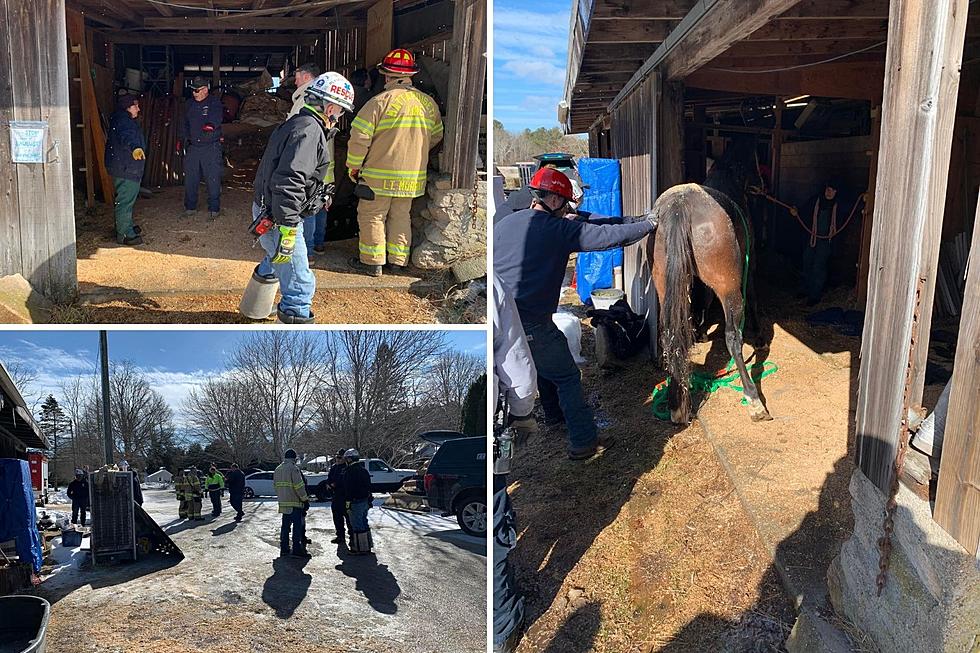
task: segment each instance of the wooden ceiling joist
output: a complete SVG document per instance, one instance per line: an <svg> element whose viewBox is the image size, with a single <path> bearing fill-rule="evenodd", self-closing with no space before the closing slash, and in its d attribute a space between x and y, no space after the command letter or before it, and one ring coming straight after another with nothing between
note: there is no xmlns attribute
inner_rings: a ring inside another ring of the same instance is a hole
<svg viewBox="0 0 980 653"><path fill-rule="evenodd" d="M696 0L615 0L610 2L597 2L592 18L593 21L600 20L621 20L640 19L663 20L681 20L695 4Z"/></svg>
<svg viewBox="0 0 980 653"><path fill-rule="evenodd" d="M232 16L227 18L220 16L216 17L148 17L142 20L143 29L164 30L208 31L219 29L239 29L289 31L309 31L318 27L318 21L303 20L287 17L238 17Z"/></svg>
<svg viewBox="0 0 980 653"><path fill-rule="evenodd" d="M267 34L229 33L223 34L205 33L138 32L131 30L103 30L99 33L109 42L121 44L168 45L211 45L232 46L241 45L251 39L261 39L262 45L273 46L282 46L303 45L313 43L320 35L319 33L299 34Z"/></svg>

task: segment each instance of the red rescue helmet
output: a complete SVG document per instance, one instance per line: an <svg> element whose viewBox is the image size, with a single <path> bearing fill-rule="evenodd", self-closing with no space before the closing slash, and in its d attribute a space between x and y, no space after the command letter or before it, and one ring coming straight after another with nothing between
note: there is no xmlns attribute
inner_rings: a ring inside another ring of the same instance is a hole
<svg viewBox="0 0 980 653"><path fill-rule="evenodd" d="M412 75L418 72L419 69L413 54L407 50L403 49L394 49L387 54L379 65L381 71L397 75Z"/></svg>
<svg viewBox="0 0 980 653"><path fill-rule="evenodd" d="M568 177L561 172L552 168L544 167L537 171L530 181L529 188L538 191L548 192L556 194L568 201L573 201L573 190L572 185Z"/></svg>

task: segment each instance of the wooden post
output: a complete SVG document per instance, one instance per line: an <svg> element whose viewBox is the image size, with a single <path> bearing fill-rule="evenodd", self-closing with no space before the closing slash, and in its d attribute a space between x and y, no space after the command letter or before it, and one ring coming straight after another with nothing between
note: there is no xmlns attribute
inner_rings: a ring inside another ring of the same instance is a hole
<svg viewBox="0 0 980 653"><path fill-rule="evenodd" d="M0 276L18 273L23 275L36 290L57 301L70 299L77 291L71 144L71 127L68 92L69 86L64 2L60 0L0 0L0 19L7 29L0 30L0 122L4 123L0 135ZM12 163L7 124L10 120L37 120L46 122L48 130L43 163Z"/></svg>
<svg viewBox="0 0 980 653"><path fill-rule="evenodd" d="M978 347L980 340L980 228L980 202L978 209L970 252L970 262L966 284L947 415L935 509L935 520L968 551L976 556L980 553L980 357Z"/></svg>
<svg viewBox="0 0 980 653"><path fill-rule="evenodd" d="M442 170L451 174L453 188L473 188L476 181L476 168L486 80L486 0L457 0L455 9L451 50L449 94L445 119L445 139Z"/></svg>
<svg viewBox="0 0 980 653"><path fill-rule="evenodd" d="M968 5L968 0L936 3L925 0L891 0L877 182L878 196L872 230L868 301L863 335L856 420L858 466L879 489L888 494L900 439L907 437L906 412L921 391L941 230Z"/></svg>
<svg viewBox="0 0 980 653"><path fill-rule="evenodd" d="M657 151L657 188L651 198L651 204L661 192L684 181L683 158L684 154L683 105L684 92L682 83L677 82L661 82L660 103L658 110Z"/></svg>
<svg viewBox="0 0 980 653"><path fill-rule="evenodd" d="M771 159L771 178L770 182L771 186L770 192L774 197L779 197L781 162L781 150L783 142L782 115L785 105L784 100L780 97L776 97L774 113L775 125L772 135L770 161ZM774 240L775 225L779 223L775 216L777 211L782 211L769 202L765 212L763 233L761 238L764 245Z"/></svg>
<svg viewBox="0 0 980 653"><path fill-rule="evenodd" d="M393 2L389 0L379 0L367 10L367 24L365 44L365 66L370 67L380 63L384 57L391 48L393 35Z"/></svg>
<svg viewBox="0 0 980 653"><path fill-rule="evenodd" d="M95 204L94 184L96 174L91 136L89 132L88 105L83 101L81 76L87 72L81 57L82 43L85 37L84 19L80 13L70 8L66 10L66 24L70 48L77 65L79 77L79 104L81 108L82 125L81 123L85 166L86 196L86 208L93 208Z"/></svg>
<svg viewBox="0 0 980 653"><path fill-rule="evenodd" d="M878 165L878 155L880 144L881 120L881 105L872 106L871 115L872 138L871 143L872 151L869 172L869 179L865 205L863 212L862 227L857 276L857 298L858 304L863 306L867 299L871 239L876 190L876 181Z"/></svg>
<svg viewBox="0 0 980 653"><path fill-rule="evenodd" d="M221 63L220 52L220 45L216 44L212 46L212 91L217 91L220 84L220 67Z"/></svg>

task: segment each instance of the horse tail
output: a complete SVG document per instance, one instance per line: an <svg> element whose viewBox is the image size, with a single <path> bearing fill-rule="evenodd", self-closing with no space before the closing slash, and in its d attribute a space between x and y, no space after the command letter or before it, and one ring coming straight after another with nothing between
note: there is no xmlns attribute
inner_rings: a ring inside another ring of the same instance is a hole
<svg viewBox="0 0 980 653"><path fill-rule="evenodd" d="M693 345L693 330L691 322L690 291L693 275L693 254L690 236L692 222L690 193L670 193L659 213L667 219L661 221L659 229L663 231L666 255L665 296L663 300L661 323L662 329L661 342L667 370L674 381L686 389L690 373L689 351Z"/></svg>

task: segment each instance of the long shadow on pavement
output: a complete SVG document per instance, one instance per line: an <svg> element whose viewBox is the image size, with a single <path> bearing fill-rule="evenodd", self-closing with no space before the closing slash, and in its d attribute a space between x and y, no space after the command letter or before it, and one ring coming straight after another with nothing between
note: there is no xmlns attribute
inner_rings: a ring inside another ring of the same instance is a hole
<svg viewBox="0 0 980 653"><path fill-rule="evenodd" d="M453 545L475 554L487 557L487 544L486 540L480 540L471 536L466 535L459 531L436 531L425 534L425 537L430 537Z"/></svg>
<svg viewBox="0 0 980 653"><path fill-rule="evenodd" d="M273 565L274 571L273 575L267 578L263 586L262 601L275 610L277 616L282 619L290 619L307 594L312 581L312 576L303 570L309 559L281 557L274 560Z"/></svg>
<svg viewBox="0 0 980 653"><path fill-rule="evenodd" d="M355 589L363 594L375 611L387 614L394 614L399 610L395 600L401 592L397 580L389 570L388 565L379 564L374 554L363 556L355 556L345 553L342 557L342 563L334 567L347 576L355 579Z"/></svg>

